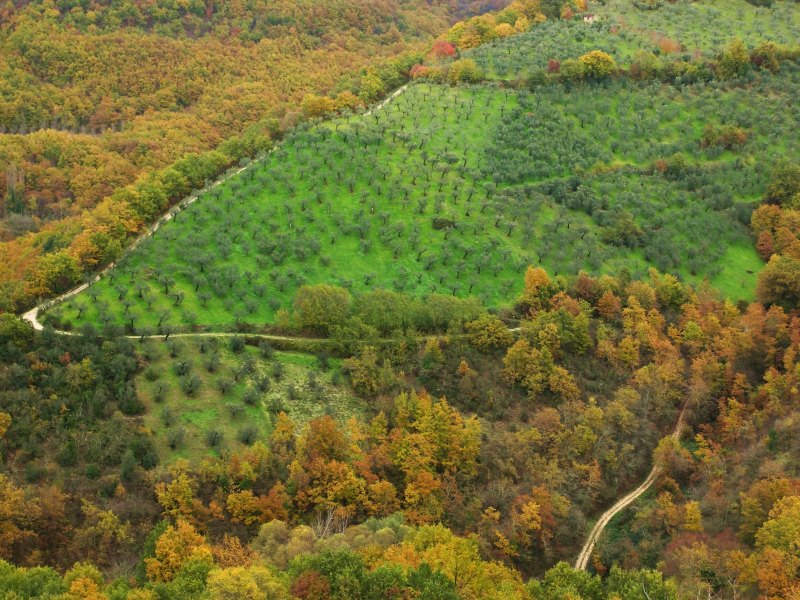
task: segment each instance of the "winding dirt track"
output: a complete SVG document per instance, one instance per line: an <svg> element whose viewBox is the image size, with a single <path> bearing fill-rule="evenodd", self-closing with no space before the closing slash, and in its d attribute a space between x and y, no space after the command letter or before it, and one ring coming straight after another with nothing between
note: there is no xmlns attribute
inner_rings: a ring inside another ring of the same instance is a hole
<svg viewBox="0 0 800 600"><path fill-rule="evenodd" d="M654 482L660 472L660 466L655 463L646 479L635 489L621 498L610 508L602 514L592 529L575 563L575 569L586 570L590 558L597 542L604 529L617 514L626 508L647 491ZM677 441L680 437L684 422L684 416L686 409L685 403L679 415L675 428L671 435Z"/></svg>

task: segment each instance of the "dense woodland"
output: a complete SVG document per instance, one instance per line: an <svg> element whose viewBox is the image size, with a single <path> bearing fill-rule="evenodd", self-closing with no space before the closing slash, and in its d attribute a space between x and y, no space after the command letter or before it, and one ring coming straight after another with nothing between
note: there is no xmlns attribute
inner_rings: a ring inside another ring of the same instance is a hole
<svg viewBox="0 0 800 600"><path fill-rule="evenodd" d="M543 270L529 268L517 306L523 318L517 335L494 315L463 313L464 323L439 336L385 345L351 341L339 366L358 395L368 401L363 418L340 423L326 415L301 426L281 411L271 414L273 428L267 440L206 438L212 456L200 462L181 461L180 454L159 454L153 430L141 427L142 414L157 405L139 401L131 378L143 365L135 340L36 334L14 317L4 317L3 400L7 469L21 480L5 479L4 556L19 564L44 563L67 568L76 560L90 560L109 574L133 569L146 545L140 583L162 598L204 581L213 595L217 579L249 580L296 590L313 585L330 586L332 597L370 597L378 574L413 590L419 577L406 569L424 564L449 576L459 598L564 597L520 580L520 573L536 575L576 552L589 517L644 475L652 453L665 469L653 492L655 496L629 523L631 542L604 543L592 566L602 575L618 560L629 569L664 567L682 594L712 590L723 595L761 593L783 598L792 587L798 482L796 393L798 320L778 306L739 307L654 273L649 281L622 281L612 277L551 280ZM352 316L339 312L345 290L310 288L297 298L296 318L307 326L335 327L331 314L399 334L419 317L389 292L352 300ZM685 403L691 435L680 446L665 437ZM565 570L558 586L586 586L599 598L606 584ZM318 561L356 561L346 583L335 566L318 567ZM252 366L241 374L255 387L265 378ZM51 585L73 586L75 578L101 579L90 571ZM188 404L202 391L189 385L181 390ZM658 577L634 570L624 576L655 581ZM265 560L279 571L251 571ZM179 451L183 442L178 435L168 443ZM471 569L469 577L456 577L454 569ZM171 368L182 369L179 349ZM282 377L273 370L266 379L275 383ZM262 361L274 353L262 346Z"/></svg>
<svg viewBox="0 0 800 600"><path fill-rule="evenodd" d="M519 600L730 598L796 599L800 591L800 151L796 134L800 11L797 3L736 0L724 5L653 0L472 2L189 2L30 2L0 6L0 163L4 163L0 308L0 596L7 598L170 600L330 599ZM604 529L585 572L571 567L598 515L646 479L653 468L654 484ZM66 290L115 260L118 264L80 294L44 312L41 332L13 313ZM127 253L131 240L183 198L169 221ZM730 38L708 29L712 21L733 27ZM408 81L402 93L380 107L377 102Z"/></svg>

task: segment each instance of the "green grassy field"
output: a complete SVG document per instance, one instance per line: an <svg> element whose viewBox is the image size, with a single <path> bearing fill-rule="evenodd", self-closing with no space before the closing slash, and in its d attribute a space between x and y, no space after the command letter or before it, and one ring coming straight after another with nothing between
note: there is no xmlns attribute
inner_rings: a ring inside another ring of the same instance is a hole
<svg viewBox="0 0 800 600"><path fill-rule="evenodd" d="M272 154L198 200L139 247L90 290L50 313L61 323L120 324L138 332L166 326L270 324L279 308L290 308L294 291L303 283L335 283L356 292L379 287L421 295L433 292L477 297L490 307L508 306L522 286L521 274L527 264L541 264L553 273L613 273L624 267L636 276L652 265L695 282L706 279L733 299L751 299L760 262L747 229L752 202L762 194L775 159L798 153L800 71L788 63L778 76L760 75L746 87L714 84L676 88L660 85L640 86L625 82L567 90L559 85L522 93L488 87L458 88L416 84L381 111L301 128ZM748 142L739 149L700 148L706 124L740 126L748 132ZM670 168L663 174L651 170L658 159Z"/></svg>
<svg viewBox="0 0 800 600"><path fill-rule="evenodd" d="M340 381L339 360L332 359L323 367L315 356L285 352L264 353L258 348L248 346L237 352L232 351L230 338L173 338L165 342L151 338L139 346L149 365L137 376L136 387L145 406L144 425L152 431L162 464L181 458L196 459L203 456L241 448L258 440L266 441L279 411L285 411L298 426L313 418L328 414L342 421L362 414L363 405Z"/></svg>

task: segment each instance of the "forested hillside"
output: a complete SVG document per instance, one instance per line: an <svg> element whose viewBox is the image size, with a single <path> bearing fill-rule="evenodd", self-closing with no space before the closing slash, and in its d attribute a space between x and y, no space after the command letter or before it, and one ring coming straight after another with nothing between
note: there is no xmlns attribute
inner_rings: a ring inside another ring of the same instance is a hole
<svg viewBox="0 0 800 600"><path fill-rule="evenodd" d="M0 315L0 595L9 599L206 600L549 600L796 599L800 593L800 66L800 3L787 1L523 0L512 2L189 2L16 2L3 6L0 158L8 157Z"/></svg>

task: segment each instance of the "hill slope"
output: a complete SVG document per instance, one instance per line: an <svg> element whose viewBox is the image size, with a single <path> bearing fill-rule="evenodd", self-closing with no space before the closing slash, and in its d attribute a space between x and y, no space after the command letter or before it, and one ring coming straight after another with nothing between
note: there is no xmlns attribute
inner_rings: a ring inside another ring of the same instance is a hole
<svg viewBox="0 0 800 600"><path fill-rule="evenodd" d="M502 91L487 87L468 88L414 85L376 114L326 122L297 132L278 149L217 189L208 191L91 290L71 303L58 313L61 320L150 326L167 322L177 326L272 322L278 308L289 308L295 290L304 283L335 283L356 291L380 287L422 295L434 292L479 296L488 306L507 306L519 292L519 273L528 263L541 264L553 272L573 275L581 269L600 274L626 269L636 277L652 266L696 282L704 278L733 299L751 298L760 261L745 223L769 176L765 156L798 152L797 139L790 132L800 125L800 113L793 99L800 85L800 72L790 64L778 75L761 75L748 86L699 85L680 89L658 84L643 87L623 82L603 86L589 85L567 92L559 85L537 89L534 93ZM748 142L731 150L704 146L705 127L743 126ZM667 171L659 172L657 161L666 161ZM765 111L782 119L764 119Z"/></svg>

